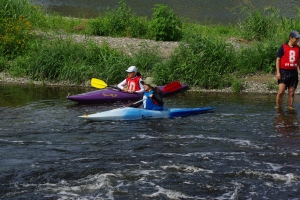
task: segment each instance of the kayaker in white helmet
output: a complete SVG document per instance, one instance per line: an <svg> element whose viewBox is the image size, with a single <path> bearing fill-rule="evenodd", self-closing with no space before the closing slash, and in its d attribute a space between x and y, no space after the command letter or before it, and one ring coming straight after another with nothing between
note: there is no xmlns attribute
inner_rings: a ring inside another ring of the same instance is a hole
<svg viewBox="0 0 300 200"><path fill-rule="evenodd" d="M118 84L117 87L121 89L122 91L132 93L136 92L137 93L143 93L144 91L144 87L142 83L141 84L142 79L140 74L135 66L130 66L126 71L128 75L127 78Z"/></svg>

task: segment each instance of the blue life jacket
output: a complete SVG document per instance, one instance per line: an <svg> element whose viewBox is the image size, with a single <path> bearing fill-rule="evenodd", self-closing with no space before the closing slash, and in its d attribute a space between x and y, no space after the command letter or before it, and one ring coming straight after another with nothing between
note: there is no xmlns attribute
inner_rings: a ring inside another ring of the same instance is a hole
<svg viewBox="0 0 300 200"><path fill-rule="evenodd" d="M143 101L143 103L144 109L151 110L163 110L163 106L160 106L156 104L155 103L149 96L154 93L154 90L152 90L148 92L146 91L144 92Z"/></svg>

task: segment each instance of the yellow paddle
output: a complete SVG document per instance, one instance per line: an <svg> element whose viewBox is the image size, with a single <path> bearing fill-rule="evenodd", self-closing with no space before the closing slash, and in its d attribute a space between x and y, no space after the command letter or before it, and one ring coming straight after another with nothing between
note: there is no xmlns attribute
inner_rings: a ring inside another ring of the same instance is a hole
<svg viewBox="0 0 300 200"><path fill-rule="evenodd" d="M96 78L92 78L91 81L91 86L92 86L99 89L103 89L107 87L115 88L121 90L117 87L108 85L102 80Z"/></svg>

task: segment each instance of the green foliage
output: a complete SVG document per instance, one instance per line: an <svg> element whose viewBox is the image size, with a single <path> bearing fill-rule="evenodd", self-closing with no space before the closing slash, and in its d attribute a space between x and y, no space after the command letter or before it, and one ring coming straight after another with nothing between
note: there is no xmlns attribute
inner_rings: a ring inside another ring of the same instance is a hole
<svg viewBox="0 0 300 200"><path fill-rule="evenodd" d="M126 31L126 37L144 38L148 38L149 31L148 28L148 22L147 17L137 17L133 16L130 20L130 23L128 29Z"/></svg>
<svg viewBox="0 0 300 200"><path fill-rule="evenodd" d="M267 89L271 91L273 90L277 90L278 88L277 80L271 80L267 82L266 85Z"/></svg>
<svg viewBox="0 0 300 200"><path fill-rule="evenodd" d="M27 47L30 40L34 35L33 29L30 20L31 15L34 11L34 7L25 0L16 1L12 0L0 0L0 51L2 55L7 56L13 57L23 52Z"/></svg>
<svg viewBox="0 0 300 200"><path fill-rule="evenodd" d="M242 10L246 15L247 16L245 21L240 22L239 27L242 31L242 35L245 39L262 41L262 40L270 38L274 38L275 34L278 30L279 26L278 27L278 22L285 22L284 18L280 16L280 14L279 10L272 7L268 7L262 10L253 10L252 6L251 5L248 7L244 7Z"/></svg>
<svg viewBox="0 0 300 200"><path fill-rule="evenodd" d="M128 67L130 61L129 57L111 48L106 44L99 46L94 43L88 43L86 46L79 43L75 43L70 39L65 41L60 39L55 39L44 43L43 45L40 45L38 49L34 49L27 55L26 59L16 59L13 63L10 70L14 75L25 75L37 80L52 80L59 81L68 80L72 82L81 83L93 77L106 77L106 80L110 82L114 82L124 78L124 69Z"/></svg>
<svg viewBox="0 0 300 200"><path fill-rule="evenodd" d="M154 13L151 21L149 22L146 17L138 17L131 13L131 9L127 6L124 0L122 0L115 9L108 9L104 16L100 16L94 19L89 22L89 27L91 34L103 36L128 37L141 37L146 38L150 37L152 39L164 41L179 41L182 37L182 24L178 17L174 13L171 9L165 6L158 4L154 9Z"/></svg>
<svg viewBox="0 0 300 200"><path fill-rule="evenodd" d="M126 30L130 22L131 14L131 9L126 5L125 1L120 1L117 8L111 10L107 10L107 11L104 18L100 18L99 17L97 21L92 21L91 24L93 30L95 30L93 34L108 36L106 35L121 36L125 37Z"/></svg>
<svg viewBox="0 0 300 200"><path fill-rule="evenodd" d="M0 55L0 72L8 68L8 67L7 64L8 66L8 62L6 58L6 57Z"/></svg>
<svg viewBox="0 0 300 200"><path fill-rule="evenodd" d="M193 85L197 85L201 87L208 88L221 88L229 84L229 78L225 75L232 73L235 69L234 61L235 57L234 50L231 45L226 43L222 40L208 38L197 34L180 44L179 49L172 55L171 60L166 63L166 65L158 65L155 69L155 74L157 74L156 80L162 81L162 77L170 79L184 80L185 82Z"/></svg>
<svg viewBox="0 0 300 200"><path fill-rule="evenodd" d="M182 23L180 20L169 7L165 6L166 5L157 4L154 9L154 13L151 21L149 27L150 25L151 34L154 40L161 41L177 41L181 39L182 37Z"/></svg>
<svg viewBox="0 0 300 200"><path fill-rule="evenodd" d="M88 42L87 44L77 43L73 42L71 38L65 40L57 38L46 42L31 51L25 56L16 58L10 67L10 71L13 75L22 76L27 76L35 80L49 80L60 81L69 80L70 82L81 83L94 77L100 77L109 83L117 83L124 79L127 75L125 71L130 65L134 65L138 67L139 71L143 74L143 72L151 72L154 64L160 61L160 58L154 49L141 50L132 56L132 57L114 49L110 48L106 42L100 46L93 42Z"/></svg>
<svg viewBox="0 0 300 200"><path fill-rule="evenodd" d="M275 71L275 64L276 54L280 45L278 42L277 44L272 41L267 40L263 43L258 43L257 45L253 46L248 46L247 48L243 48L241 51L237 52L237 57L240 58L236 60L236 64L240 74L251 74L259 72L270 73L276 72Z"/></svg>
<svg viewBox="0 0 300 200"><path fill-rule="evenodd" d="M105 36L128 37L139 37L147 35L147 19L144 17L138 17L132 14L130 7L127 6L124 0L123 0L118 3L118 6L114 9L108 9L104 17L99 16L99 17L95 19L90 21L90 25L91 33L95 35Z"/></svg>
<svg viewBox="0 0 300 200"><path fill-rule="evenodd" d="M209 37L213 36L220 37L239 37L241 36L240 29L239 29L234 25L204 25L197 23L193 23L185 22L187 23L183 23L182 30L183 35L183 39L193 37L194 34L197 33L201 33L202 36L206 36Z"/></svg>
<svg viewBox="0 0 300 200"><path fill-rule="evenodd" d="M111 84L115 84L126 77L125 69L132 65L136 65L143 76L153 76L159 84L165 84L175 80L204 88L221 88L231 86L235 92L239 92L243 87L243 82L239 81L242 76L260 72L272 74L275 70L275 61L276 53L280 45L288 39L288 35L291 30L300 30L300 8L298 15L291 19L279 16L279 11L271 8L260 10L243 10L249 14L245 21L240 22L238 26L204 25L193 23L182 23L167 6L155 5L153 17L149 22L146 17L138 17L131 13L131 9L126 5L124 0L119 3L117 8L107 11L104 16L89 20L67 18L59 15L46 13L36 6L32 6L25 0L0 0L0 71L7 71L12 74L20 76L28 76L34 79L43 80L66 81L80 83L85 82L93 77L98 77ZM145 45L137 52L123 52L110 48L106 42L100 46L93 42L77 43L67 35L75 32L80 33L119 37L127 37L150 38L157 40L180 41L180 45L169 59L162 59L158 49ZM39 38L34 32L42 33Z"/></svg>
<svg viewBox="0 0 300 200"><path fill-rule="evenodd" d="M50 15L44 14L37 15L32 21L33 25L38 29L42 31L47 31L61 33L77 33L88 34L88 23L86 19L71 18L61 17L63 16L54 13Z"/></svg>
<svg viewBox="0 0 300 200"><path fill-rule="evenodd" d="M232 90L236 93L238 93L244 89L244 81L243 80L239 80L235 78L233 81L232 86L231 85Z"/></svg>
<svg viewBox="0 0 300 200"><path fill-rule="evenodd" d="M134 65L138 66L138 70L141 72L143 77L151 76L152 74L152 70L157 63L161 63L162 62L162 58L160 57L158 52L157 49L153 48L148 47L150 46L145 45L136 53L132 56L132 63L134 63Z"/></svg>

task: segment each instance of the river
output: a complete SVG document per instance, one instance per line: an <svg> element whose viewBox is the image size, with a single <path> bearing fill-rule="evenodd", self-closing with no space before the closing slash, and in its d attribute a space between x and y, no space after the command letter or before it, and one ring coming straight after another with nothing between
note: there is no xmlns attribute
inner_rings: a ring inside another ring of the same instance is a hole
<svg viewBox="0 0 300 200"><path fill-rule="evenodd" d="M153 13L154 4L161 4L168 5L175 13L175 14L181 18L187 18L193 21L205 23L207 22L215 24L228 24L237 22L244 17L241 11L241 6L249 5L253 5L253 7L258 9L270 6L280 9L283 15L291 17L295 16L297 12L296 8L300 7L300 0L220 0L144 0L126 0L126 4L131 8L132 12L138 15L151 17ZM104 13L107 8L115 8L120 0L43 0L31 0L35 4L40 5L51 10L59 13L65 16L80 17L89 18L97 16L100 13Z"/></svg>
<svg viewBox="0 0 300 200"><path fill-rule="evenodd" d="M89 88L58 87L0 84L0 189L0 199L16 200L20 199L127 199L285 199L297 200L300 196L300 140L299 121L300 97L296 95L295 104L296 111L290 112L285 109L277 112L274 108L275 95L245 94L195 93L189 92L177 94L164 99L167 107L192 107L215 106L216 110L210 113L175 119L131 121L89 122L77 117L80 115L124 106L129 103L93 105L79 105L64 98L69 93L85 93Z"/></svg>

